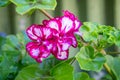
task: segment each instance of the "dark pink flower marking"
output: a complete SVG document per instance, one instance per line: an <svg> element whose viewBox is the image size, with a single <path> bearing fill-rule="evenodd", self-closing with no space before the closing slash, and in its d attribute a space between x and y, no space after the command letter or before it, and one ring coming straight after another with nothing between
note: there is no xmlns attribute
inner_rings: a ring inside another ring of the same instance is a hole
<svg viewBox="0 0 120 80"><path fill-rule="evenodd" d="M64 11L64 16L53 18L55 19L45 20L43 21L43 25L37 25L35 24L29 27L26 31L28 36L32 41L32 42L27 43L26 48L26 49L30 56L36 60L38 62L42 62L42 59L48 57L50 54L51 52L57 59L64 60L68 58L69 49L71 45L72 46L76 48L77 46L77 42L75 37L74 34L77 34L82 35L79 33L79 29L81 25L81 23L73 14L68 11Z"/></svg>

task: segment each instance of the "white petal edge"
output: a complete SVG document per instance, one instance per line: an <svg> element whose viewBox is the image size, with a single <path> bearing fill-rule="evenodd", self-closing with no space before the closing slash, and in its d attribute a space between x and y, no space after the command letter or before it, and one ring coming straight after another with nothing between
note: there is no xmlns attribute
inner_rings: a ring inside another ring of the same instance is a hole
<svg viewBox="0 0 120 80"><path fill-rule="evenodd" d="M33 34L33 27L35 26L32 26L30 27L26 30L27 34L30 39L35 40L37 39L37 36Z"/></svg>

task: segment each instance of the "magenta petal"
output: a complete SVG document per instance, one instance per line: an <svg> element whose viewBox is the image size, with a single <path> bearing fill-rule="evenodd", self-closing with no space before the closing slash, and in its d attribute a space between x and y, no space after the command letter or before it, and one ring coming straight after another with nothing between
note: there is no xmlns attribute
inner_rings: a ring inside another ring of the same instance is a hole
<svg viewBox="0 0 120 80"><path fill-rule="evenodd" d="M42 26L35 26L33 29L33 33L38 37L40 38L43 37L42 29L41 31Z"/></svg>
<svg viewBox="0 0 120 80"><path fill-rule="evenodd" d="M29 38L33 40L36 40L38 37L34 34L33 33L33 28L36 26L38 26L34 24L32 25L28 28L27 28L26 32Z"/></svg>
<svg viewBox="0 0 120 80"><path fill-rule="evenodd" d="M55 46L53 53L52 53L56 58L60 60L64 60L68 58L68 54L69 50L65 50L65 51L62 50L60 45L58 43L56 48Z"/></svg>
<svg viewBox="0 0 120 80"><path fill-rule="evenodd" d="M82 24L75 16L75 15L66 10L65 12L64 10L64 16L69 17L74 23L74 27L75 25L74 30L78 30Z"/></svg>
<svg viewBox="0 0 120 80"><path fill-rule="evenodd" d="M63 43L62 48L62 50L66 50L70 48L69 47L72 45L68 43Z"/></svg>
<svg viewBox="0 0 120 80"><path fill-rule="evenodd" d="M74 27L73 22L69 17L62 17L61 22L62 24L61 28L61 32L65 32L66 33L72 30L73 29L74 31Z"/></svg>
<svg viewBox="0 0 120 80"><path fill-rule="evenodd" d="M39 48L41 52L40 57L45 58L49 56L50 55L50 51L47 49L45 45L40 46Z"/></svg>
<svg viewBox="0 0 120 80"><path fill-rule="evenodd" d="M52 36L52 30L51 29L47 27L43 27L42 30L43 34L45 39L51 38Z"/></svg>
<svg viewBox="0 0 120 80"><path fill-rule="evenodd" d="M57 20L53 19L55 20L51 20L47 23L47 27L49 27L58 31L59 31L60 24Z"/></svg>
<svg viewBox="0 0 120 80"><path fill-rule="evenodd" d="M82 36L84 34L78 31L77 31L74 33L80 36Z"/></svg>
<svg viewBox="0 0 120 80"><path fill-rule="evenodd" d="M81 23L79 20L75 20L75 30L78 30L82 24Z"/></svg>
<svg viewBox="0 0 120 80"><path fill-rule="evenodd" d="M71 36L72 41L72 45L75 49L77 46L77 41L74 35L72 38Z"/></svg>
<svg viewBox="0 0 120 80"><path fill-rule="evenodd" d="M27 42L26 49L27 51L32 58L38 58L38 57L40 53L39 47L37 43L33 42L29 42L28 44Z"/></svg>
<svg viewBox="0 0 120 80"><path fill-rule="evenodd" d="M41 63L43 59L44 58L36 58L35 60L39 63Z"/></svg>
<svg viewBox="0 0 120 80"><path fill-rule="evenodd" d="M35 42L28 42L26 45L26 51L27 49L28 53L33 46L38 46L39 43Z"/></svg>
<svg viewBox="0 0 120 80"><path fill-rule="evenodd" d="M35 47L31 48L31 51L30 49L29 53L32 58L37 58L39 56L40 52L39 48L34 46Z"/></svg>
<svg viewBox="0 0 120 80"><path fill-rule="evenodd" d="M43 25L47 26L46 25L48 24L48 20L43 20L42 24L43 22Z"/></svg>
<svg viewBox="0 0 120 80"><path fill-rule="evenodd" d="M69 38L63 38L62 43L60 43L62 47L63 52L64 50L68 50L72 44L72 39L68 37Z"/></svg>
<svg viewBox="0 0 120 80"><path fill-rule="evenodd" d="M47 58L50 54L50 52L45 51L44 54L43 52L41 57L43 58Z"/></svg>
<svg viewBox="0 0 120 80"><path fill-rule="evenodd" d="M76 37L73 34L70 34L70 35L66 35L66 38L68 38L69 41L71 40L73 42L71 44L75 48L77 47L77 40L76 40ZM70 39L70 40L69 39Z"/></svg>
<svg viewBox="0 0 120 80"><path fill-rule="evenodd" d="M43 53L42 51L38 58L36 58L37 63L38 62L42 62L43 59L48 57L50 54L50 52L44 51Z"/></svg>
<svg viewBox="0 0 120 80"><path fill-rule="evenodd" d="M60 60L64 60L68 59L68 56L69 50L61 51L57 51L59 50L56 51L52 53L56 58Z"/></svg>
<svg viewBox="0 0 120 80"><path fill-rule="evenodd" d="M50 52L46 50L45 51L42 47L40 50L41 50L41 53L38 58L36 58L37 63L38 62L42 62L43 59L48 57L50 54ZM42 51L42 49L43 49L43 50Z"/></svg>
<svg viewBox="0 0 120 80"><path fill-rule="evenodd" d="M55 57L60 60L66 60L68 57L68 50L64 51L62 51L58 53L57 54Z"/></svg>
<svg viewBox="0 0 120 80"><path fill-rule="evenodd" d="M47 49L47 50L52 51L50 50L54 47L53 46L52 42L46 40L46 41L43 42L43 45L45 45Z"/></svg>
<svg viewBox="0 0 120 80"><path fill-rule="evenodd" d="M36 60L38 62L42 62L42 59L48 57L50 55L50 51L48 50L47 49L45 45L39 45L39 43L37 42L30 42L26 45L26 49L30 56Z"/></svg>
<svg viewBox="0 0 120 80"><path fill-rule="evenodd" d="M75 18L74 14L70 13L69 11L65 10L66 11L62 11L64 12L64 16L68 16L69 17L73 20L75 20Z"/></svg>

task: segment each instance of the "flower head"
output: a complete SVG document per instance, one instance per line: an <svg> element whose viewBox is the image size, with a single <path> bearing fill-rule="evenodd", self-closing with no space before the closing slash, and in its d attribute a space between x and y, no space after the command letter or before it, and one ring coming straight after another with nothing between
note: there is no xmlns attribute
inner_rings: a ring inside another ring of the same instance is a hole
<svg viewBox="0 0 120 80"><path fill-rule="evenodd" d="M51 52L57 59L64 60L68 58L69 49L71 45L72 46L76 48L77 47L77 43L76 39L74 35L75 33L79 34L79 29L81 25L81 23L73 14L68 11L64 11L64 16L54 18L49 20L45 20L43 21L43 25L38 25L34 24L27 29L26 31L28 36L32 41L32 42L27 43L26 48L26 49L31 57L35 59L38 62L42 62L42 59L48 57L50 54Z"/></svg>

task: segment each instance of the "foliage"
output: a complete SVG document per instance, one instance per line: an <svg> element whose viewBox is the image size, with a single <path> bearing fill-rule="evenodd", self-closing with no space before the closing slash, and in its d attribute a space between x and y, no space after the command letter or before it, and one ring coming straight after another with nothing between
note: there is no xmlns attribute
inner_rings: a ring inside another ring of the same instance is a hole
<svg viewBox="0 0 120 80"><path fill-rule="evenodd" d="M87 73L83 72L79 72L81 73L75 73L75 78L73 79L78 80L94 80L94 79L89 77Z"/></svg>
<svg viewBox="0 0 120 80"><path fill-rule="evenodd" d="M102 69L102 65L104 64L106 59L105 58L101 53L95 52L93 47L89 46L85 46L81 48L79 53L77 53L76 58L80 65L81 69L87 70L100 71Z"/></svg>
<svg viewBox="0 0 120 80"><path fill-rule="evenodd" d="M5 6L7 6L9 4L9 0L1 0L0 3L0 7Z"/></svg>
<svg viewBox="0 0 120 80"><path fill-rule="evenodd" d="M35 10L40 10L45 9L50 10L54 10L56 6L57 5L56 0L1 0L0 2L0 6L6 6L10 3L12 3L16 5L16 12L22 15L27 13L31 13Z"/></svg>
<svg viewBox="0 0 120 80"><path fill-rule="evenodd" d="M104 76L103 80L106 79L120 80L120 67L119 69L120 61L120 56L112 56L113 54L111 55L110 52L106 51L105 49L112 46L113 45L120 46L120 30L115 28L115 27L97 24L97 23L88 22L84 22L80 29L82 36L76 36L78 43L78 48L81 50L71 58L67 60L63 61L58 60L51 55L46 59L44 59L42 63L38 63L33 59L26 53L26 43L30 42L30 40L27 36L25 32L22 32L15 35L9 35L5 37L1 36L0 37L0 80L94 80L94 78L91 78L88 72L92 71L99 72L103 69L103 65L106 70L109 77L105 76ZM10 4L8 3L12 3L17 6L16 7L16 12L23 15L26 14L30 14L35 10L39 10L41 11L45 9L50 10L54 10L57 4L56 0L1 0L0 2L0 6L6 6ZM77 61L80 67L81 71L77 72L76 73L73 65L72 65L75 60Z"/></svg>
<svg viewBox="0 0 120 80"><path fill-rule="evenodd" d="M115 57L115 58L109 55L106 56L108 66L110 66L110 68L111 72L115 75L113 75L115 80L119 80L120 78L120 67L119 69L120 61L120 57ZM112 64L112 65L111 66L111 64Z"/></svg>
<svg viewBox="0 0 120 80"><path fill-rule="evenodd" d="M37 0L21 0L23 1L19 0L10 0L11 2L17 6L16 9L17 12L22 15L34 10L38 9L39 10L40 9L41 11L41 9L54 10L54 9L56 5L56 0L39 0L41 1Z"/></svg>

